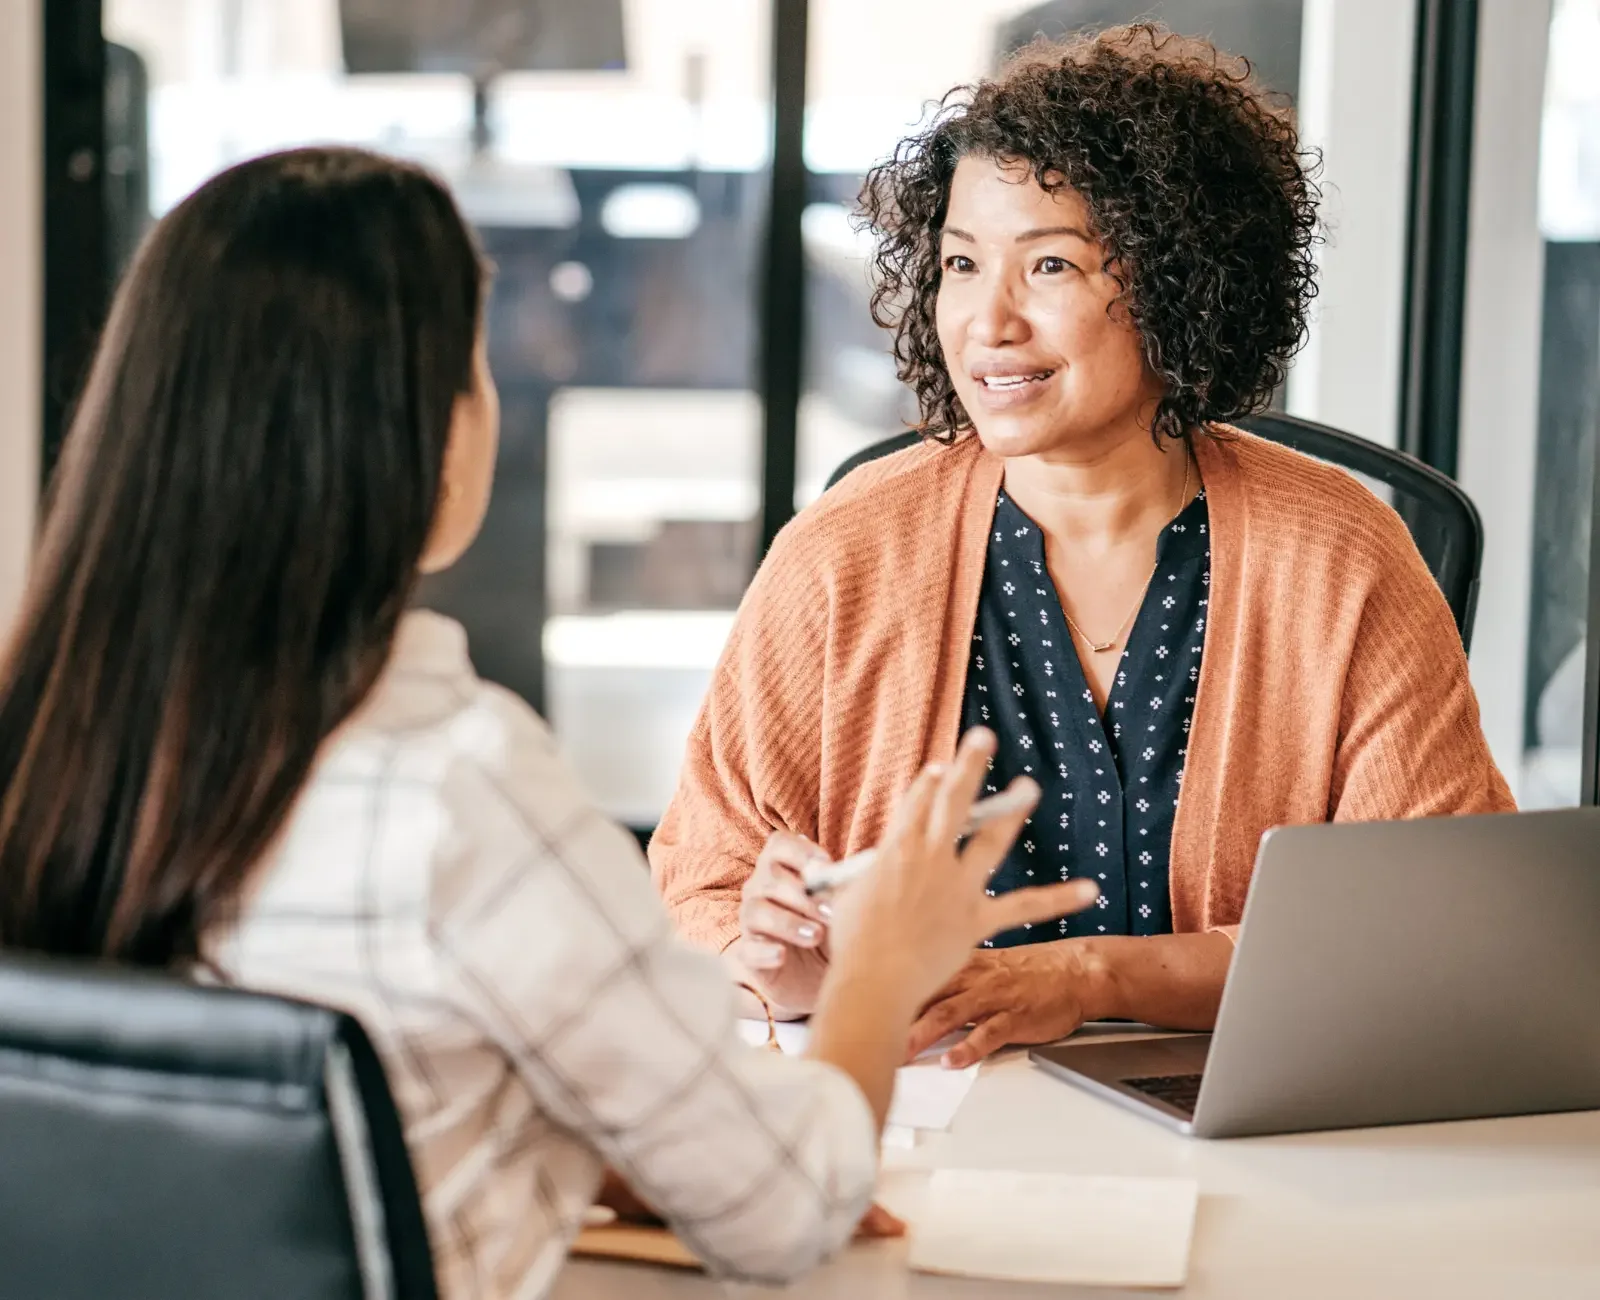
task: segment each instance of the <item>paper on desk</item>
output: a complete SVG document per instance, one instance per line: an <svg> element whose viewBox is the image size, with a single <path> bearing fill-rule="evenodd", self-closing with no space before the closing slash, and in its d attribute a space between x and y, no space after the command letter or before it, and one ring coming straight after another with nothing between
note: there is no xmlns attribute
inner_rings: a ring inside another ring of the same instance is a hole
<svg viewBox="0 0 1600 1300"><path fill-rule="evenodd" d="M1077 1176L999 1171L941 1169L932 1174L923 1210L911 1225L910 1267L915 1271L1030 1282L1109 1287L1178 1288L1185 1284L1198 1196L1197 1183L1183 1179Z"/></svg>
<svg viewBox="0 0 1600 1300"><path fill-rule="evenodd" d="M935 1057L922 1059L897 1071L895 1088L886 1124L917 1130L949 1130L959 1108L976 1080L980 1066L976 1064L961 1070L944 1069Z"/></svg>
<svg viewBox="0 0 1600 1300"><path fill-rule="evenodd" d="M939 1064L940 1055L963 1035L948 1036L928 1049L913 1063L898 1069L887 1124L891 1130L947 1130L976 1079L980 1066L975 1065L959 1070L947 1070ZM785 1054L798 1055L804 1052L808 1038L808 1025L804 1022L785 1022L777 1025L778 1042ZM740 1035L755 1046L767 1041L766 1021L740 1020Z"/></svg>

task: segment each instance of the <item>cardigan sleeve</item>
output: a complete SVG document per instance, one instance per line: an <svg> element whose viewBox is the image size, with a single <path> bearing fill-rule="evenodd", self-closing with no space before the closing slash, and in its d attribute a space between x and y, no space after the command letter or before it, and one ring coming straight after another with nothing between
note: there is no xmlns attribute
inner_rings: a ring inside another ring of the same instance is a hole
<svg viewBox="0 0 1600 1300"><path fill-rule="evenodd" d="M823 688L830 591L826 539L815 526L791 525L775 542L747 592L687 745L678 786L648 849L653 879L680 932L693 944L720 953L738 936L739 895L769 835L781 829L815 838L819 795Z"/></svg>
<svg viewBox="0 0 1600 1300"><path fill-rule="evenodd" d="M1397 517L1379 538L1380 560L1363 606L1346 674L1330 793L1329 818L1336 821L1368 821L1515 811L1510 789L1490 755L1459 634L1447 604Z"/></svg>

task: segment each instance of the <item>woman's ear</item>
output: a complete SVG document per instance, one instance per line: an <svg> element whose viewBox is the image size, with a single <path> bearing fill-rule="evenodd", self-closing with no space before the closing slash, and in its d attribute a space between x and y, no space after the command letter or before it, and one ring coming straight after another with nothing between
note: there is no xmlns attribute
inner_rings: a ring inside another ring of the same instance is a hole
<svg viewBox="0 0 1600 1300"><path fill-rule="evenodd" d="M475 540L488 507L498 446L499 406L497 390L489 370L484 342L481 335L475 355L473 389L456 397L450 432L443 460L440 485L431 532L420 566L423 573L437 573L453 565Z"/></svg>

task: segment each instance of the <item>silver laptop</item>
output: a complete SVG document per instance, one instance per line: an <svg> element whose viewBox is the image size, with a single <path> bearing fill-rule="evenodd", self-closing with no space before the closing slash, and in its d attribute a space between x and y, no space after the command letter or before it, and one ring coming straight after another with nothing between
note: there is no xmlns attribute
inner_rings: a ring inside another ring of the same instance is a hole
<svg viewBox="0 0 1600 1300"><path fill-rule="evenodd" d="M1228 1137L1600 1108L1600 808L1512 815L1287 828L1264 835L1238 941L1214 1033L1136 1041L1069 1043L1033 1050L1031 1059L1050 1072L1198 1137Z"/></svg>

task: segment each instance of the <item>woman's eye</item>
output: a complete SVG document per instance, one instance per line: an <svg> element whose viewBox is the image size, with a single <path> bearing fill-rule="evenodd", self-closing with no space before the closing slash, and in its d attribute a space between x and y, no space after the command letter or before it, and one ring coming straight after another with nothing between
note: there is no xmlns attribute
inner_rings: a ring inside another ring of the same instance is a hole
<svg viewBox="0 0 1600 1300"><path fill-rule="evenodd" d="M943 269L950 272L967 273L976 268L971 258L958 254L953 254L945 257L943 261Z"/></svg>
<svg viewBox="0 0 1600 1300"><path fill-rule="evenodd" d="M1043 274L1052 275L1061 274L1072 268L1073 264L1063 258L1054 256L1048 256L1040 259L1037 269Z"/></svg>

